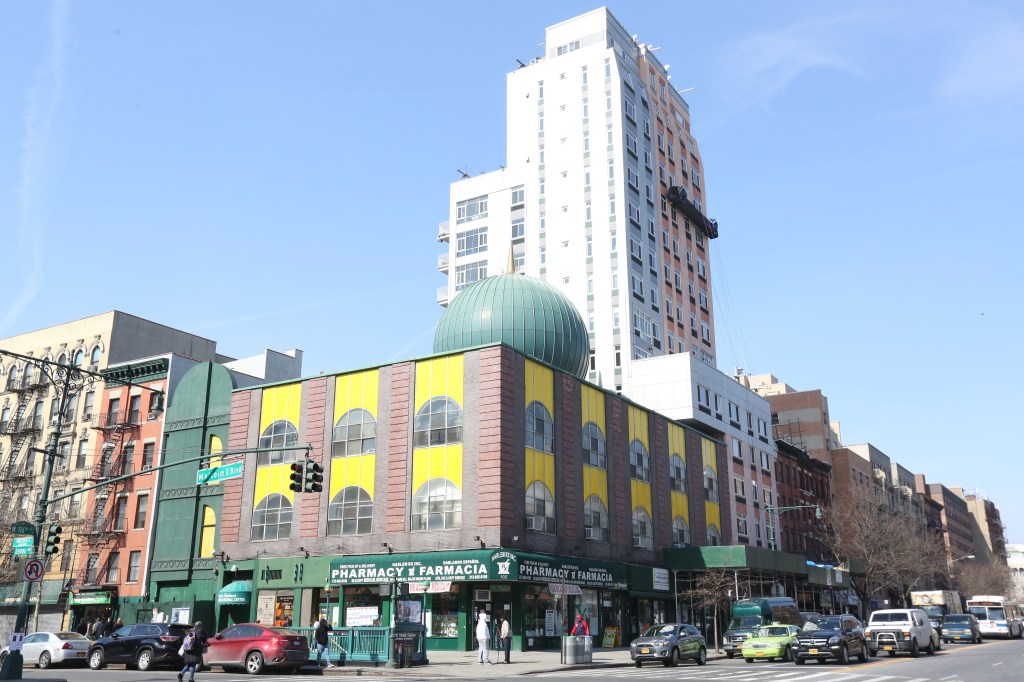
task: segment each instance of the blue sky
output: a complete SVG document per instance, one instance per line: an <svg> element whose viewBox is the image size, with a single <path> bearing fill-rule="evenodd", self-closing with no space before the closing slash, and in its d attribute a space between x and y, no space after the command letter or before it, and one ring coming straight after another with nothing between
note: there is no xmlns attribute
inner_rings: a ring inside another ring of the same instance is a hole
<svg viewBox="0 0 1024 682"><path fill-rule="evenodd" d="M379 364L427 353L439 315L436 224L447 217L448 188L460 168L474 175L504 164L505 73L540 53L545 27L599 6L578 1L499 3L195 2L111 2L2 2L0 14L0 224L7 290L0 308L0 338L116 308L217 340L222 353L239 356L297 347L305 351L305 374ZM1013 437L1022 373L1020 363L1022 222L1019 208L1024 162L1024 6L1016 2L648 2L608 5L633 34L654 45L687 98L704 160L709 213L722 227L712 255L719 369L774 374L798 389L822 388L847 443L870 442L929 481L978 490L999 505L1010 542L1024 543L1020 438Z"/></svg>

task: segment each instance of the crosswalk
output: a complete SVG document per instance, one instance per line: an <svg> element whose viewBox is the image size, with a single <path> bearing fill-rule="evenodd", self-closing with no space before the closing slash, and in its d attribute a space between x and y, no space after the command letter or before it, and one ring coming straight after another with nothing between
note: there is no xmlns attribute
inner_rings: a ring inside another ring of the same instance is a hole
<svg viewBox="0 0 1024 682"><path fill-rule="evenodd" d="M754 669L715 669L710 667L700 668L658 668L646 666L642 669L628 668L580 670L537 675L537 677L591 677L605 679L663 679L717 682L934 682L931 678L878 674L874 672L841 672L834 669L819 671L766 669L760 666ZM942 678L942 682L967 682L954 676Z"/></svg>

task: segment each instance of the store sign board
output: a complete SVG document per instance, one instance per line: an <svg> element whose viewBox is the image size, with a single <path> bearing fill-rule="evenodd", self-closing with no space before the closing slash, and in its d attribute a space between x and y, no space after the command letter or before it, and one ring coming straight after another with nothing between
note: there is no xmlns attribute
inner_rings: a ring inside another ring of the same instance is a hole
<svg viewBox="0 0 1024 682"><path fill-rule="evenodd" d="M69 596L69 605L84 605L107 604L111 604L111 592L99 591L97 592L71 593Z"/></svg>

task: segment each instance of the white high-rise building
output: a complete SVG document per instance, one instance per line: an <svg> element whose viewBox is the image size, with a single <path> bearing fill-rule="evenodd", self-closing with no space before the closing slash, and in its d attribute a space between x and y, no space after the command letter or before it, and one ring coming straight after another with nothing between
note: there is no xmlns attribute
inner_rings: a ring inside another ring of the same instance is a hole
<svg viewBox="0 0 1024 682"><path fill-rule="evenodd" d="M443 306L469 283L508 270L511 255L516 270L558 285L574 303L589 326L592 357L588 379L600 385L625 391L630 360L683 352L715 367L714 331L709 254L709 240L717 235L717 223L707 219L702 164L696 140L690 132L689 106L670 81L668 70L653 54L654 48L633 38L608 10L602 8L548 28L543 56L507 75L507 157L504 169L460 180L451 187L450 220L440 225L439 240L449 242L448 253L440 255L439 268L449 276L448 285L437 292Z"/></svg>

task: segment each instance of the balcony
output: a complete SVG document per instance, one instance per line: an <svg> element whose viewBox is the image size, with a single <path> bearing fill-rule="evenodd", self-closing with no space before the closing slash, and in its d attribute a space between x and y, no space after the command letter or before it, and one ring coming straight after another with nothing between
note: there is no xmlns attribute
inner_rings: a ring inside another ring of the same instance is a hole
<svg viewBox="0 0 1024 682"><path fill-rule="evenodd" d="M443 221L438 224L438 233L437 242L448 242L450 234L450 228L449 221Z"/></svg>
<svg viewBox="0 0 1024 682"><path fill-rule="evenodd" d="M438 254L438 268L441 273L447 274L449 270L449 253Z"/></svg>
<svg viewBox="0 0 1024 682"><path fill-rule="evenodd" d="M443 307L447 307L449 302L449 298L448 287L444 286L437 289L437 303Z"/></svg>

